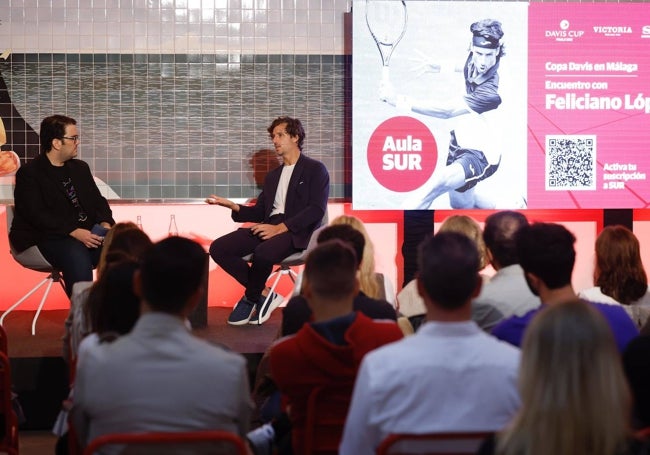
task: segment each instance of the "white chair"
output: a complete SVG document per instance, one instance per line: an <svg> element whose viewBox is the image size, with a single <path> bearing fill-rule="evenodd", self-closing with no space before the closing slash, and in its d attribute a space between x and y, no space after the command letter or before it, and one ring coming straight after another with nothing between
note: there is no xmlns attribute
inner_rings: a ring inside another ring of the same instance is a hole
<svg viewBox="0 0 650 455"><path fill-rule="evenodd" d="M304 265L307 255L316 246L318 235L323 228L327 226L328 222L327 209L320 225L311 235L310 240L306 249L292 254L280 262L275 269L269 276L267 281L275 275L275 278L268 294L254 319L249 320L249 324L260 325L267 321L275 308L268 308L274 303L271 298L283 276L288 276L291 280L294 287L298 274L291 268ZM253 255L251 254L243 257L243 259L250 262ZM276 309L284 299L283 295L281 300L275 304Z"/></svg>
<svg viewBox="0 0 650 455"><path fill-rule="evenodd" d="M41 281L30 291L4 312L0 318L0 325L3 325L5 317L46 283L47 287L36 312L32 322L32 335L35 335L35 331L36 323L52 286L54 282L60 283L65 292L60 271L54 268L43 256L36 246L32 246L26 250L19 253L11 246L11 242L9 242L10 252L13 258L22 266L29 269L40 272L48 273L48 276ZM6 205L7 223L7 230L9 233L14 215L15 209L13 205Z"/></svg>

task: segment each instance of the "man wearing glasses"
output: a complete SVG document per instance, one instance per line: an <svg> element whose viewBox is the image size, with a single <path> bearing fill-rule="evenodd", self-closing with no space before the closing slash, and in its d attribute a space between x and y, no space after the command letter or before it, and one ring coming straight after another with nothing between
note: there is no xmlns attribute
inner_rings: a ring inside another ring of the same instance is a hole
<svg viewBox="0 0 650 455"><path fill-rule="evenodd" d="M67 294L71 294L74 283L81 281L92 281L94 268L98 262L105 231L115 223L107 200L102 196L86 163L76 158L80 138L75 119L61 115L54 115L43 119L40 129L41 153L18 170L14 192L15 214L9 235L12 246L19 252L36 245L47 261L62 272Z"/></svg>

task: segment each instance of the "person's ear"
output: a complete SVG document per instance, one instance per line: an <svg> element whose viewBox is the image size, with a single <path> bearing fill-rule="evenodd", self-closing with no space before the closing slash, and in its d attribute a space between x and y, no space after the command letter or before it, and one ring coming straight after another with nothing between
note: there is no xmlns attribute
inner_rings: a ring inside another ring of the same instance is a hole
<svg viewBox="0 0 650 455"><path fill-rule="evenodd" d="M205 288L201 286L191 294L187 300L184 310L184 316L187 317L191 314L198 305L201 300L205 294Z"/></svg>
<svg viewBox="0 0 650 455"><path fill-rule="evenodd" d="M480 293L483 286L483 280L480 274L477 274L477 281L475 287L475 288L472 293L472 299L476 298Z"/></svg>
<svg viewBox="0 0 650 455"><path fill-rule="evenodd" d="M490 249L491 248L486 247L485 249L486 253L486 256L488 264L493 264L494 257Z"/></svg>
<svg viewBox="0 0 650 455"><path fill-rule="evenodd" d="M360 290L360 281L358 275L355 277L354 292L354 296L356 296L359 294Z"/></svg>
<svg viewBox="0 0 650 455"><path fill-rule="evenodd" d="M530 287L536 291L539 291L541 280L538 276L532 273L528 272L525 273L526 277L526 280L529 284Z"/></svg>
<svg viewBox="0 0 650 455"><path fill-rule="evenodd" d="M303 273L302 283L301 288L301 294L308 300L313 294L311 285L305 274Z"/></svg>
<svg viewBox="0 0 650 455"><path fill-rule="evenodd" d="M415 279L416 279L417 290L420 297L424 300L428 295L423 282L422 281L419 275L417 275Z"/></svg>
<svg viewBox="0 0 650 455"><path fill-rule="evenodd" d="M133 291L136 296L141 299L143 298L142 291L142 281L141 274L140 270L135 270L133 277Z"/></svg>

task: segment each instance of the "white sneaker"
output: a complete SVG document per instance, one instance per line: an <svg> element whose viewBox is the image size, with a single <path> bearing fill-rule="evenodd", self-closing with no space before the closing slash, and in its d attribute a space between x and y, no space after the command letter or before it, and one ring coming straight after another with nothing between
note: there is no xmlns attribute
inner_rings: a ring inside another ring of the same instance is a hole
<svg viewBox="0 0 650 455"><path fill-rule="evenodd" d="M275 432L271 424L265 424L247 433L246 437L254 451L255 455L271 455L273 451L273 443L275 435Z"/></svg>
<svg viewBox="0 0 650 455"><path fill-rule="evenodd" d="M283 296L274 292L265 297L262 296L257 310L257 314L255 318L250 319L249 324L260 325L266 322L270 318L271 314L276 308L280 306L284 299Z"/></svg>

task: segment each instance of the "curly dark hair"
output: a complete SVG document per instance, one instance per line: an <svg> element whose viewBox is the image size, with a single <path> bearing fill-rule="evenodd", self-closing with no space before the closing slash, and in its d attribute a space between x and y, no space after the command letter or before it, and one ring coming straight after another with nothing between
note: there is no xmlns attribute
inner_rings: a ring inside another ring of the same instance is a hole
<svg viewBox="0 0 650 455"><path fill-rule="evenodd" d="M282 116L275 119L267 129L270 136L272 138L274 128L281 124L286 123L286 133L293 137L298 137L298 147L302 152L303 144L304 140L306 136L304 129L300 120L296 118L292 118L287 116Z"/></svg>

